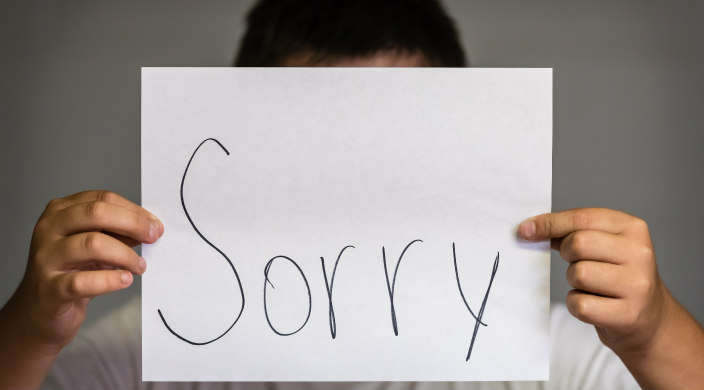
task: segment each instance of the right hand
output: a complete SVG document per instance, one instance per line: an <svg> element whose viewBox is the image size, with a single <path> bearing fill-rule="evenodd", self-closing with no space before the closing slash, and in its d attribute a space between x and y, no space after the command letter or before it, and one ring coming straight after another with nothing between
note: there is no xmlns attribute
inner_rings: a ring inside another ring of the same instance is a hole
<svg viewBox="0 0 704 390"><path fill-rule="evenodd" d="M50 201L34 228L26 271L21 283L12 299L24 324L26 335L42 345L55 347L57 351L69 343L74 337L84 319L87 305L91 298L129 287L133 281L133 274L140 275L146 270L146 262L131 247L144 243L153 243L163 234L164 228L162 223L148 211L115 193L106 191L87 191Z"/></svg>

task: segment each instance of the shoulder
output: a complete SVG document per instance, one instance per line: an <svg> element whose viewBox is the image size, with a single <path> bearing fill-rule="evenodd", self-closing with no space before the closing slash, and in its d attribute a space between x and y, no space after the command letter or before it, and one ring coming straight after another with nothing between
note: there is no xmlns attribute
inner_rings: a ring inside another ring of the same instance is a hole
<svg viewBox="0 0 704 390"><path fill-rule="evenodd" d="M51 388L138 388L141 369L141 300L139 296L135 296L120 307L114 310L96 322L80 330L73 342L63 349L44 382L44 387Z"/></svg>
<svg viewBox="0 0 704 390"><path fill-rule="evenodd" d="M563 303L553 303L551 307L550 324L550 380L547 388L627 388L640 389L637 383L618 356L612 351L601 343L593 326L580 321L570 314Z"/></svg>

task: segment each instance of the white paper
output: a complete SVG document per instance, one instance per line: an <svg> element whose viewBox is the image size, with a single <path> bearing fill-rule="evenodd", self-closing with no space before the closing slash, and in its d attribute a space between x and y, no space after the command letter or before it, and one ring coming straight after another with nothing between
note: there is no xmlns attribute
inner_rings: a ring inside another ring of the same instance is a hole
<svg viewBox="0 0 704 390"><path fill-rule="evenodd" d="M155 244L142 247L149 268L143 279L143 379L203 381L397 381L548 380L549 354L549 251L547 243L529 244L516 239L516 226L525 218L551 210L552 74L551 69L225 68L143 68L142 73L142 202L165 223L165 235ZM390 285L401 251L415 239L399 264L393 296L398 336L394 330L381 247L385 247ZM332 338L329 300L320 257L324 257L328 281L340 250L349 244L338 264L331 292L336 328ZM457 279L471 309L487 326L478 325L470 359L466 360L476 323L461 297ZM497 254L500 258L486 303L481 310ZM268 269L269 284L265 287L265 266L277 256ZM456 248L457 274L453 262L453 242ZM208 246L194 227L215 247Z"/></svg>

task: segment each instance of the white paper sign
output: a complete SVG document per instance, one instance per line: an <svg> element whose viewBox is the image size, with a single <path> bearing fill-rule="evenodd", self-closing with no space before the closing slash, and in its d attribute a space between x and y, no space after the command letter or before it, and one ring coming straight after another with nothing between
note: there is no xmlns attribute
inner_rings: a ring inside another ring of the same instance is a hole
<svg viewBox="0 0 704 390"><path fill-rule="evenodd" d="M549 249L547 243L531 244L516 240L516 227L524 218L551 210L552 73L550 69L166 68L142 69L142 205L163 220L166 234L155 244L142 248L149 267L143 279L143 380L324 381L546 380L549 374Z"/></svg>

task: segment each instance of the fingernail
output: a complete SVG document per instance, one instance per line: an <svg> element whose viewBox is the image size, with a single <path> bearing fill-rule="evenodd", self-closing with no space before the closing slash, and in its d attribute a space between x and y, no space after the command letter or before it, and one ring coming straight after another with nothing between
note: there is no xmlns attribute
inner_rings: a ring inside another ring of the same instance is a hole
<svg viewBox="0 0 704 390"><path fill-rule="evenodd" d="M535 235L536 229L536 225L534 221L533 220L529 220L521 223L519 227L519 234L524 238L530 239L534 237Z"/></svg>
<svg viewBox="0 0 704 390"><path fill-rule="evenodd" d="M121 280L124 285L129 284L132 278L131 273L127 272L122 272L121 276Z"/></svg>
<svg viewBox="0 0 704 390"><path fill-rule="evenodd" d="M149 234L150 238L154 239L155 241L163 232L163 224L157 217L152 214L150 214L150 223Z"/></svg>
<svg viewBox="0 0 704 390"><path fill-rule="evenodd" d="M146 269L146 262L144 258L140 256L139 259L139 267L142 272Z"/></svg>

